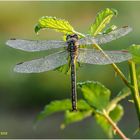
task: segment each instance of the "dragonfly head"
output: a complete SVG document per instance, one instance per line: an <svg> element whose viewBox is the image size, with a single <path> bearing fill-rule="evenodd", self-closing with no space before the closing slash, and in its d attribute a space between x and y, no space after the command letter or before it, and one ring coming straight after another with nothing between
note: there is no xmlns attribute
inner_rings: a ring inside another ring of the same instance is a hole
<svg viewBox="0 0 140 140"><path fill-rule="evenodd" d="M68 40L72 38L74 38L78 40L78 35L76 34L69 35L71 34L67 35L66 40Z"/></svg>
<svg viewBox="0 0 140 140"><path fill-rule="evenodd" d="M77 42L78 44L77 40L78 42L78 35L77 34L73 34L71 35L67 35L66 40L67 40L68 48L69 51L73 51L74 50L75 51L78 45Z"/></svg>

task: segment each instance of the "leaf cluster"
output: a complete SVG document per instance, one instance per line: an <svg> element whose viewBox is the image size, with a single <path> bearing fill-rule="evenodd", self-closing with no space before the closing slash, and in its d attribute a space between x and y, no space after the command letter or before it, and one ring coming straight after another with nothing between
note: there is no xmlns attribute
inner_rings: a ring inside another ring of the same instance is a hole
<svg viewBox="0 0 140 140"><path fill-rule="evenodd" d="M104 111L106 111L108 115L112 118L112 120L116 123L120 120L123 114L123 108L119 103L122 99L129 95L127 92L122 93L118 96L111 100L110 98L111 92L110 90L105 87L105 86L98 82L92 81L87 81L85 82L78 83L78 86L81 90L82 91L83 99L78 100L77 107L78 107L78 111L75 112L71 111L71 100L68 99L56 101L52 101L50 104L46 105L43 111L38 115L36 120L39 121L54 113L63 111L65 115L64 121L61 125L61 128L65 128L66 125L76 122L78 122L88 117L92 116L101 127L107 135L111 138L113 133L113 129L111 124L108 121L105 116Z"/></svg>

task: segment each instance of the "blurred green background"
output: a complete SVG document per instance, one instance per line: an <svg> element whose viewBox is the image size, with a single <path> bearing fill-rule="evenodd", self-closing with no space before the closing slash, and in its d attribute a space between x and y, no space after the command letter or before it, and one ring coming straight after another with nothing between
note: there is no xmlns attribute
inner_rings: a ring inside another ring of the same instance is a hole
<svg viewBox="0 0 140 140"><path fill-rule="evenodd" d="M113 2L1 2L0 3L0 131L8 131L8 136L0 136L0 138L107 138L106 136L100 128L92 118L85 119L83 122L72 124L63 130L59 129L60 125L63 120L63 113L58 113L47 118L39 124L37 128L33 130L33 122L36 116L43 108L47 104L51 101L61 99L70 98L70 77L57 71L51 71L39 74L18 74L13 72L13 67L16 63L46 55L53 52L53 50L45 52L28 53L9 48L5 45L6 40L10 38L37 39L62 39L62 34L49 30L41 31L38 37L34 32L34 26L40 17L45 16L54 16L68 20L78 32L87 33L89 27L94 20L96 14L99 11L106 8L112 8L117 9L119 13L118 17L113 19L111 23L120 27L126 25L133 27L133 32L122 38L102 46L104 49L113 50L125 49L133 43L138 44L140 43L139 38L140 32L139 28L140 24L140 2L121 2L117 1ZM116 77L111 66L84 65L77 73L77 80L79 81L94 80L102 83L112 91L112 97L118 93L122 89L124 85L120 78ZM135 138L140 138L140 133L134 136L133 133L138 126L138 123L134 106L126 100L121 103L124 105L125 113L124 117L119 123L119 125L122 130L128 137ZM128 73L128 67L127 62L125 62L118 65L127 76ZM78 91L78 95L80 99L80 91Z"/></svg>

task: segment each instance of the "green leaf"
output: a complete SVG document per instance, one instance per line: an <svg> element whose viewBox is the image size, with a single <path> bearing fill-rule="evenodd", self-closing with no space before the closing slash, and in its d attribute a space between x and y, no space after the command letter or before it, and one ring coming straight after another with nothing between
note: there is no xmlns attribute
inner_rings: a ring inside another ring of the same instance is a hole
<svg viewBox="0 0 140 140"><path fill-rule="evenodd" d="M42 120L48 116L54 113L62 111L71 110L72 108L71 100L69 99L64 99L66 100L54 101L53 101L49 104L45 106L43 111L40 111L42 112L38 115L36 120L38 120L36 121ZM88 110L92 108L83 100L80 100L77 102L77 106L78 110Z"/></svg>
<svg viewBox="0 0 140 140"><path fill-rule="evenodd" d="M123 107L122 106L118 104L114 109L115 110L112 110L109 114L109 115L112 119L115 123L116 122L120 121L124 113Z"/></svg>
<svg viewBox="0 0 140 140"><path fill-rule="evenodd" d="M111 138L113 137L113 130L112 126L104 116L99 114L97 114L96 113L95 118L97 122L103 130L107 135L110 139ZM123 109L121 105L117 105L110 113L109 115L114 122L116 123L122 118L123 114Z"/></svg>
<svg viewBox="0 0 140 140"><path fill-rule="evenodd" d="M103 31L103 34L107 34L116 29L117 29L117 26L115 25L113 25Z"/></svg>
<svg viewBox="0 0 140 140"><path fill-rule="evenodd" d="M113 99L110 101L106 108L106 112L110 112L111 111L117 106L118 102L130 95L131 93L129 88L126 88L122 89L118 95Z"/></svg>
<svg viewBox="0 0 140 140"><path fill-rule="evenodd" d="M65 74L68 74L69 75L71 71L70 64L70 59L68 57L68 64L66 64L62 66L55 69L56 70L57 70ZM76 69L77 71L80 66L81 66L80 63L76 62Z"/></svg>
<svg viewBox="0 0 140 140"><path fill-rule="evenodd" d="M112 138L113 137L112 132L112 126L109 124L107 119L103 116L99 114L97 114L94 116L98 125L100 125L100 126L109 138Z"/></svg>
<svg viewBox="0 0 140 140"><path fill-rule="evenodd" d="M43 119L49 115L50 115L54 113L62 111L69 110L71 109L71 100L67 99L59 101L53 101L49 104L45 106L44 110L38 115L36 120L38 121Z"/></svg>
<svg viewBox="0 0 140 140"><path fill-rule="evenodd" d="M106 26L109 22L110 24L110 21L114 15L117 15L117 11L113 9L106 8L106 9L99 12L96 17L94 23L90 26L89 33L90 35L95 36L99 34Z"/></svg>
<svg viewBox="0 0 140 140"><path fill-rule="evenodd" d="M85 99L90 105L96 109L103 111L101 110L103 109L108 105L110 97L110 90L108 90L105 86L98 82L90 81L86 81L88 82L84 82L78 83L78 88L79 86Z"/></svg>
<svg viewBox="0 0 140 140"><path fill-rule="evenodd" d="M65 74L70 74L70 68L71 70L70 65L70 57L68 57L68 63L62 66L55 69L56 70L57 70Z"/></svg>
<svg viewBox="0 0 140 140"><path fill-rule="evenodd" d="M108 90L105 86L98 82L87 81L87 82L78 83L78 87L80 87L83 95L88 104L94 109L92 114L95 118L97 122L101 127L106 134L111 138L112 138L113 134L113 130L112 126L108 120L107 119L106 115L104 113L104 109L106 113L109 114L110 118L112 119L114 123L117 123L121 118L123 114L123 110L122 106L117 103L129 95L130 93L128 89L124 89L119 93L117 97L116 97L112 100L109 103L110 97L110 90Z"/></svg>
<svg viewBox="0 0 140 140"><path fill-rule="evenodd" d="M92 109L93 110L90 106L86 101L81 99L82 100L78 100L77 105L78 110L83 110L81 111L88 110Z"/></svg>
<svg viewBox="0 0 140 140"><path fill-rule="evenodd" d="M134 103L134 100L128 100L128 102L133 103Z"/></svg>
<svg viewBox="0 0 140 140"><path fill-rule="evenodd" d="M129 50L133 57L133 61L136 63L140 63L140 45L137 45L133 44L133 45L129 47Z"/></svg>
<svg viewBox="0 0 140 140"><path fill-rule="evenodd" d="M64 65L55 69L56 70L57 70L63 73L64 74L68 74L69 76L70 72L70 66L67 64Z"/></svg>
<svg viewBox="0 0 140 140"><path fill-rule="evenodd" d="M77 111L75 112L70 111L66 111L65 115L65 119L63 125L62 123L61 128L65 128L65 126L71 123L77 122L82 120L92 115L93 111L92 109L88 110L79 112L81 111Z"/></svg>
<svg viewBox="0 0 140 140"><path fill-rule="evenodd" d="M54 29L56 31L61 32L65 34L70 34L74 33L74 29L73 28L69 23L69 22L63 19L61 19L54 17L49 16L45 16L41 18L40 18L37 25L35 27L35 31L36 33L40 31L42 29Z"/></svg>

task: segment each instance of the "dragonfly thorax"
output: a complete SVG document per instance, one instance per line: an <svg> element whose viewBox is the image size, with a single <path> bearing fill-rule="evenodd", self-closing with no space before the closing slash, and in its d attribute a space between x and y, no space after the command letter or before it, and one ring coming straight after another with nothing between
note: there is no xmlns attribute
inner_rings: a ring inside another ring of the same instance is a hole
<svg viewBox="0 0 140 140"><path fill-rule="evenodd" d="M74 51L76 51L78 46L78 36L75 34L71 35L67 35L67 38L66 38L68 46L67 50L71 52Z"/></svg>

